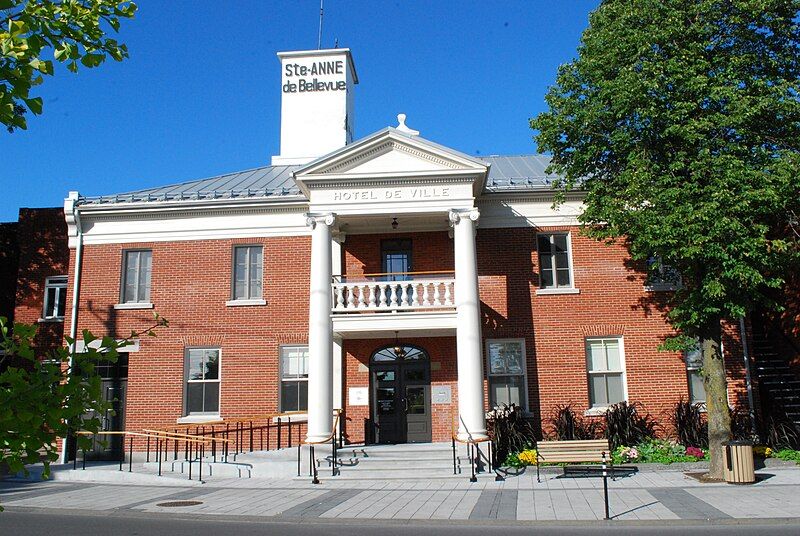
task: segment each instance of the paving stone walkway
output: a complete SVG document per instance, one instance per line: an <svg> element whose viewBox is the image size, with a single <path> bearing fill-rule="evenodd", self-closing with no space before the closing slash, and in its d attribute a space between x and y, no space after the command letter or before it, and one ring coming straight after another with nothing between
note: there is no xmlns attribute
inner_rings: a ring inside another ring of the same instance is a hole
<svg viewBox="0 0 800 536"><path fill-rule="evenodd" d="M545 474L539 483L535 475L525 474L498 483L488 479L471 484L467 480L363 481L344 481L329 477L317 486L300 480L220 479L202 485L184 486L177 480L159 481L159 485L104 482L0 482L0 503L11 510L28 508L105 511L132 511L189 515L258 516L287 519L501 520L510 521L558 520L573 521L602 519L604 514L602 480L595 478L563 478L555 474ZM609 483L610 516L617 520L673 520L777 519L800 518L800 468L768 468L759 472L759 481L753 485L704 484L678 471L641 472ZM165 507L160 503L187 500L199 502L191 506Z"/></svg>

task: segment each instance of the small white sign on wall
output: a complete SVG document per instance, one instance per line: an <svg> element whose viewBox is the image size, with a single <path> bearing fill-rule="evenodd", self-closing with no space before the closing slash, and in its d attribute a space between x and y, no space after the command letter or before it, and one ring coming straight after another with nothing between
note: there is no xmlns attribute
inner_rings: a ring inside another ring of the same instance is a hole
<svg viewBox="0 0 800 536"><path fill-rule="evenodd" d="M438 386L431 386L431 398L433 404L450 404L452 400L451 386L447 385L442 385Z"/></svg>
<svg viewBox="0 0 800 536"><path fill-rule="evenodd" d="M348 404L352 406L369 406L368 387L350 387L348 391Z"/></svg>

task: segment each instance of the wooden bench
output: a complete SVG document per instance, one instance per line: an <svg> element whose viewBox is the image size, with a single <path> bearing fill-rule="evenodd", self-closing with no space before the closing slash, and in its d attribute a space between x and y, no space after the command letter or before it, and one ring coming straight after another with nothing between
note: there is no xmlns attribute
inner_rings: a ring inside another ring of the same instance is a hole
<svg viewBox="0 0 800 536"><path fill-rule="evenodd" d="M608 461L613 473L613 463L611 459L608 439L600 440L576 440L554 441L539 441L536 446L537 454L537 481L540 481L540 463L565 463L572 464L579 463ZM587 467L583 468L587 473L596 471ZM564 475L567 471L565 466ZM595 468L600 471L600 467Z"/></svg>

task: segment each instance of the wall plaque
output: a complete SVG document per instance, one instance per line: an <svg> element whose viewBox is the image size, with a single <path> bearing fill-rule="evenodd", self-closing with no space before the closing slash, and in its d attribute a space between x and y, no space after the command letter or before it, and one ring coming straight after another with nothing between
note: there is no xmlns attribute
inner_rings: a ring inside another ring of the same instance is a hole
<svg viewBox="0 0 800 536"><path fill-rule="evenodd" d="M447 385L442 385L438 386L431 386L431 394L432 404L450 404L452 401L452 397L451 386Z"/></svg>
<svg viewBox="0 0 800 536"><path fill-rule="evenodd" d="M348 391L348 401L349 405L354 406L368 406L369 404L368 387L350 387Z"/></svg>

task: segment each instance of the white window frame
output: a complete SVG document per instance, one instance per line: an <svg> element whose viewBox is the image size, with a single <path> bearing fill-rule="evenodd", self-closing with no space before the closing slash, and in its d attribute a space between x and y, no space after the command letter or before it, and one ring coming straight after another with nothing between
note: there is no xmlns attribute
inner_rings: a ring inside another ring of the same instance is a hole
<svg viewBox="0 0 800 536"><path fill-rule="evenodd" d="M687 379L687 384L689 399L692 404L705 406L706 400L705 386L703 381L703 394L704 396L702 400L695 399L692 387L691 374L698 374L702 382L702 376L700 375L702 368L702 354L700 354L700 364L689 363L689 355L693 352L688 350L684 352L684 362L686 367ZM702 351L699 347L697 351L701 352Z"/></svg>
<svg viewBox="0 0 800 536"><path fill-rule="evenodd" d="M153 260L152 249L144 248L142 249L127 249L123 251L122 258L120 294L120 308L144 306L152 307L151 301L152 283L152 276ZM138 301L138 292L139 288L138 283L139 276L138 275L141 268L140 255L137 264L137 278L135 295L133 300L127 300L126 292L127 282L127 273L128 255L132 253L142 253L145 252L150 252L150 271L147 284L148 288L146 299L143 301Z"/></svg>
<svg viewBox="0 0 800 536"><path fill-rule="evenodd" d="M220 347L206 346L193 346L184 348L184 366L183 411L184 419L195 417L218 417L221 413L223 400L221 387L222 381L222 350ZM218 387L218 407L216 412L190 412L188 406L188 383L216 383ZM208 351L211 350L218 352L218 379L214 380L193 380L189 379L189 367L190 363L189 356L192 350Z"/></svg>
<svg viewBox="0 0 800 536"><path fill-rule="evenodd" d="M227 305L249 304L256 305L266 304L263 298L264 276L264 246L261 244L235 244L232 249L231 276L231 298ZM261 251L261 291L257 296L251 294L249 273L250 267L250 252L252 248L259 248ZM243 249L247 250L247 261L245 265L246 274L245 283L247 292L245 297L241 298L236 298L236 254L238 249Z"/></svg>
<svg viewBox="0 0 800 536"><path fill-rule="evenodd" d="M504 338L502 339L495 338L491 339L487 339L485 343L485 356L487 385L489 392L489 405L494 408L494 401L491 400L492 392L492 378L521 377L523 382L521 393L522 400L520 406L524 411L528 411L529 403L527 363L526 343L524 338ZM492 374L491 370L490 351L490 345L493 343L520 343L521 347L522 367L522 374Z"/></svg>
<svg viewBox="0 0 800 536"><path fill-rule="evenodd" d="M537 258L537 264L539 272L539 284L536 290L536 295L559 294L578 294L579 290L575 285L575 278L573 260L571 237L571 232L567 231L556 231L548 232L544 231L537 233L535 239L536 241L535 246ZM566 246L569 274L569 286L558 286L557 279L557 270L553 263L550 267L553 271L554 282L556 286L552 287L546 287L542 286L543 282L542 273L542 257L539 248L539 238L542 236L548 236L551 247L551 263L555 257L553 250L553 240L556 235L566 237Z"/></svg>
<svg viewBox="0 0 800 536"><path fill-rule="evenodd" d="M46 278L45 283L44 299L42 316L42 320L49 321L64 321L64 315L58 315L58 310L62 299L66 305L68 282L68 275L61 275L59 276L51 276ZM48 315L49 305L49 290L55 287L55 305L52 310L57 314L52 315Z"/></svg>
<svg viewBox="0 0 800 536"><path fill-rule="evenodd" d="M284 378L284 351L288 349L304 349L308 351L308 344L288 344L279 346L279 383L278 402L279 412L298 411L306 412L308 407L308 398L306 401L306 409L299 408L295 409L287 409L283 407L283 387L285 382L308 382L308 377L304 378Z"/></svg>
<svg viewBox="0 0 800 536"><path fill-rule="evenodd" d="M610 335L608 336L598 336L586 337L584 340L584 356L587 375L587 392L589 404L589 413L596 412L603 412L616 402L605 404L595 404L592 399L591 379L592 375L599 375L620 374L622 379L623 401L629 401L627 382L626 360L623 336ZM611 340L617 341L619 346L620 366L620 370L613 370L609 369L605 370L592 371L589 369L590 363L589 343L592 341L609 341Z"/></svg>

